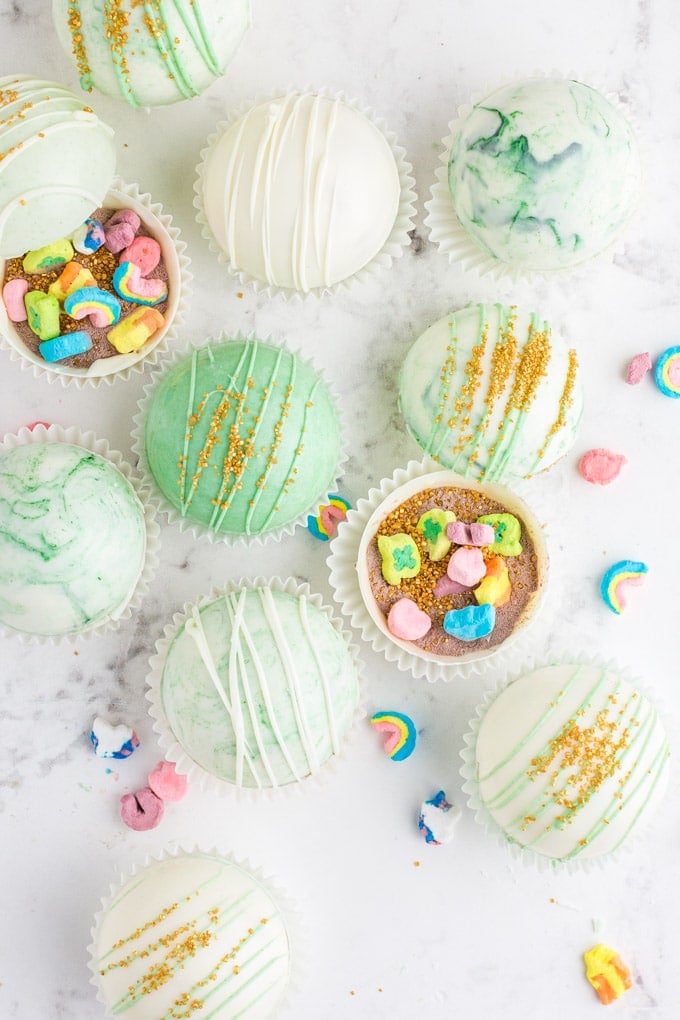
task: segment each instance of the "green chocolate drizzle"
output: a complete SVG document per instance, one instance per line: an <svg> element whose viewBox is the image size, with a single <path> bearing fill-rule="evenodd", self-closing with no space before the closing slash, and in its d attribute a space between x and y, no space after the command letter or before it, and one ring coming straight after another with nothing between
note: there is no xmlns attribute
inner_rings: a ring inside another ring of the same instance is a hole
<svg viewBox="0 0 680 1020"><path fill-rule="evenodd" d="M183 49L189 44L211 74L217 77L222 73L200 10L200 0L189 3L175 0L104 0L102 32L108 41L110 56L122 95L131 106L138 109L142 104L136 95L129 64L129 57L143 51L145 44L152 44L167 70L167 77L174 82L179 98L191 98L203 91L193 82L183 57ZM72 49L80 75L81 88L91 92L94 84L83 28L81 0L70 0L68 11L68 25L72 40ZM188 41L173 36L168 28L169 8L180 18L188 37ZM130 23L138 6L144 10L141 19L135 18L134 29Z"/></svg>

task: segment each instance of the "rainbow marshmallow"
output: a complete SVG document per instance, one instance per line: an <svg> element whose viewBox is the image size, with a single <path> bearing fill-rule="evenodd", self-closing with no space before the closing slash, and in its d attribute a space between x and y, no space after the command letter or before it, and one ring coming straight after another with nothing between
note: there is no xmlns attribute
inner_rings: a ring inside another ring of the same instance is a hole
<svg viewBox="0 0 680 1020"><path fill-rule="evenodd" d="M654 374L656 385L665 396L672 398L680 398L680 346L674 346L665 350L660 356L655 365Z"/></svg>
<svg viewBox="0 0 680 1020"><path fill-rule="evenodd" d="M402 761L409 757L415 749L416 739L416 728L410 717L398 712L378 712L373 715L370 720L371 725L378 731L384 734L383 748L393 761Z"/></svg>
<svg viewBox="0 0 680 1020"><path fill-rule="evenodd" d="M152 278L148 279L143 277L138 266L132 262L126 261L119 264L113 275L113 285L116 292L123 299L139 305L153 306L165 300L168 294L166 283L161 279Z"/></svg>
<svg viewBox="0 0 680 1020"><path fill-rule="evenodd" d="M624 589L626 585L633 585L637 586L641 584L644 576L648 571L648 567L644 563L627 560L623 560L616 563L605 572L600 584L600 592L605 605L613 612L620 615L625 607Z"/></svg>
<svg viewBox="0 0 680 1020"><path fill-rule="evenodd" d="M328 494L328 504L319 506L319 513L316 517L309 515L307 519L307 527L311 534L316 538L322 541L326 541L335 536L338 523L346 519L347 511L351 509L351 503L338 494Z"/></svg>
<svg viewBox="0 0 680 1020"><path fill-rule="evenodd" d="M74 319L79 320L89 316L91 323L97 328L105 328L118 322L121 310L120 302L110 293L98 287L83 287L66 296L64 303L64 311Z"/></svg>

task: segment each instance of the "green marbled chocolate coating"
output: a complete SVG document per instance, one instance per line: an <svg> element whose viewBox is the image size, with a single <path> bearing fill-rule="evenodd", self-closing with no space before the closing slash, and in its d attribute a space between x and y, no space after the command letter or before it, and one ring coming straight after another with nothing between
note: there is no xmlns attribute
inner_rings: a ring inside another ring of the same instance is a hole
<svg viewBox="0 0 680 1020"><path fill-rule="evenodd" d="M36 635L58 636L77 633L121 614L133 594L145 560L146 534L143 508L128 481L109 461L85 449L65 443L30 443L0 454L0 622L11 629Z"/></svg>
<svg viewBox="0 0 680 1020"><path fill-rule="evenodd" d="M151 399L145 424L145 449L148 466L162 494L181 515L216 532L232 535L259 535L285 526L313 507L314 500L326 494L334 481L341 450L338 416L327 388L313 369L285 349L257 340L234 340L204 346L176 364L161 379Z"/></svg>
<svg viewBox="0 0 680 1020"><path fill-rule="evenodd" d="M358 672L343 636L324 613L303 596L264 588L242 590L226 595L193 612L174 637L167 654L160 683L161 703L170 728L187 755L212 776L243 787L274 787L298 781L317 771L339 748L353 721L359 698Z"/></svg>
<svg viewBox="0 0 680 1020"><path fill-rule="evenodd" d="M606 249L625 227L637 204L640 182L640 158L631 128L618 109L593 88L571 80L534 79L500 89L481 102L455 127L449 161L449 186L456 213L465 231L494 258L517 267L535 270L554 270L576 265Z"/></svg>

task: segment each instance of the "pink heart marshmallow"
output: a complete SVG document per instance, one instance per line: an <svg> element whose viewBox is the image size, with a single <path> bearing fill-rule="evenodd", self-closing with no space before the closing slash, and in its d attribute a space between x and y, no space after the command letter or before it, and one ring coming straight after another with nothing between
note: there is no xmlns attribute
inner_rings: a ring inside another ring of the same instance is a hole
<svg viewBox="0 0 680 1020"><path fill-rule="evenodd" d="M430 616L419 608L415 602L407 598L402 598L393 604L389 612L387 622L388 630L395 636L403 639L414 641L424 636L430 630L432 623Z"/></svg>

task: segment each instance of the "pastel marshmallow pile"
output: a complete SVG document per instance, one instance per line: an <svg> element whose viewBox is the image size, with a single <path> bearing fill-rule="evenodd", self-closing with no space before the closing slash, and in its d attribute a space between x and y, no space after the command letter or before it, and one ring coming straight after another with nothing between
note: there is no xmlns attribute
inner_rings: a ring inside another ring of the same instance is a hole
<svg viewBox="0 0 680 1020"><path fill-rule="evenodd" d="M2 296L8 316L14 323L27 322L33 333L40 339L39 352L46 362L56 362L85 353L93 346L87 329L62 331L61 316L65 314L75 321L87 320L95 328L108 330L107 339L119 354L127 354L137 351L165 324L165 317L154 307L168 298L168 287L163 279L150 277L161 261L161 246L154 238L138 233L141 227L140 217L131 209L116 210L105 223L90 217L71 236L26 254L22 261L23 272L30 277L61 270L59 276L46 290L32 289L28 280L21 278L9 280L3 288ZM74 251L85 256L94 255L101 247L119 258L109 289L100 285L89 268L74 258ZM122 317L123 302L139 306Z"/></svg>

